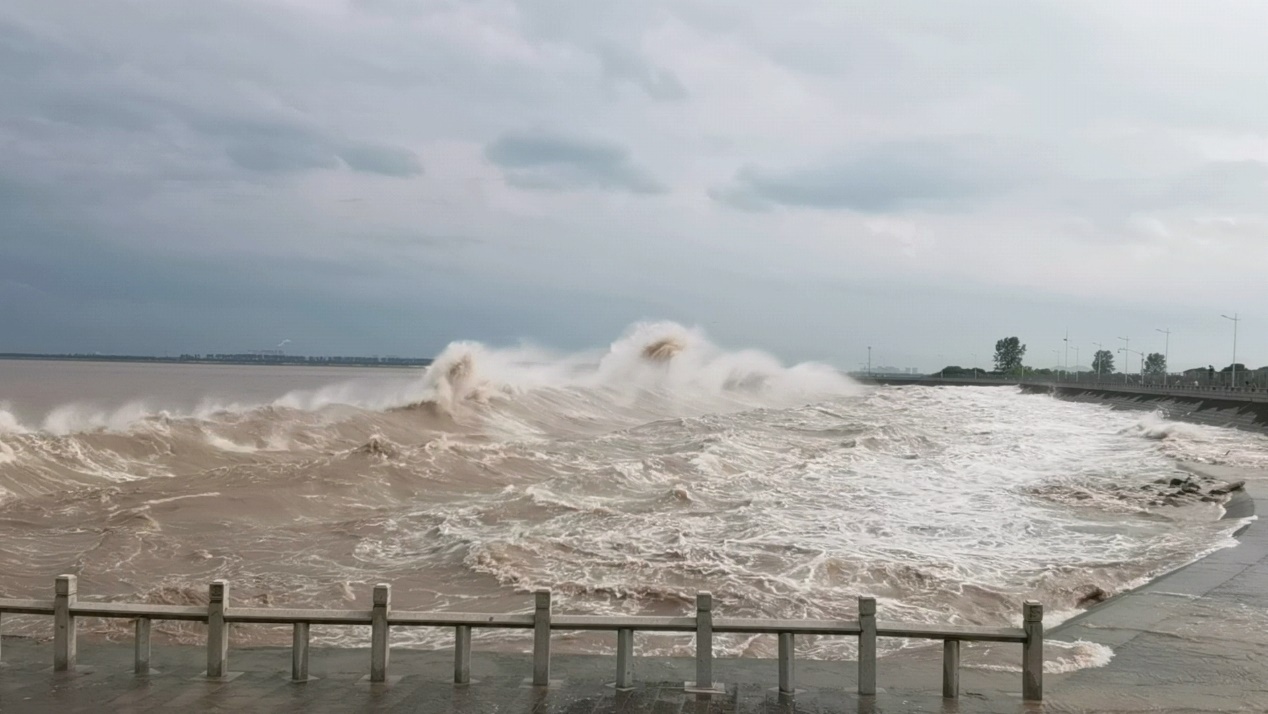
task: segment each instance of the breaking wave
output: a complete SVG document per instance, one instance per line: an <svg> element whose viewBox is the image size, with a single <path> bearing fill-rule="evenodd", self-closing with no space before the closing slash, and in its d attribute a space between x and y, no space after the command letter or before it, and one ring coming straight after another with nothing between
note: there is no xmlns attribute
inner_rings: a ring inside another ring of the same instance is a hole
<svg viewBox="0 0 1268 714"><path fill-rule="evenodd" d="M369 593L365 583L391 581L401 608L501 612L521 609L533 587L554 586L561 609L569 612L675 614L688 610L696 590L710 589L727 616L850 618L858 594L878 596L887 620L997 624L1013 620L1023 599L1040 599L1057 618L1232 541L1213 487L1180 469L1179 459L1257 464L1268 452L1265 438L994 388L862 388L826 364L787 365L759 350L722 350L698 330L665 322L637 324L603 349L566 353L528 345L506 348L454 341L424 370L383 370L260 393L209 388L183 402L139 388L114 403L75 402L35 411L0 402L0 580L8 596L31 597L59 572L80 572L96 597L197 603L211 578L230 578L237 599L295 607L324 607ZM799 638L799 656L830 658L852 655L849 638ZM773 640L732 636L718 639L720 653L770 656ZM689 653L689 639L650 635L639 644L648 653ZM399 633L403 644L447 647L446 633L420 629ZM1091 666L1104 652L1056 651L1052 667ZM520 633L481 632L487 647L522 647ZM329 628L325 644L361 644L359 629ZM581 652L609 648L606 638L578 638L567 645ZM293 368L243 368L233 374L294 375ZM174 625L168 635L194 641L200 632ZM212 378L206 367L182 367L191 380Z"/></svg>
<svg viewBox="0 0 1268 714"><path fill-rule="evenodd" d="M418 378L384 385L350 381L308 390L295 390L266 403L249 403L206 397L196 408L182 412L137 400L112 408L73 402L53 408L36 424L22 424L6 404L0 401L0 434L44 433L61 436L89 432L151 429L178 420L225 422L256 414L273 419L286 411L315 412L342 406L377 412L431 406L449 417L479 415L476 408L495 402L506 403L525 393L542 392L541 401L559 400L575 408L587 400L600 418L608 400L630 402L645 397L660 399L647 410L671 417L687 404L704 399L711 408L775 407L857 393L857 385L828 365L809 363L786 367L769 354L753 350L728 352L711 343L702 332L669 322L636 324L604 352L559 353L529 346L501 349L467 341L451 343ZM535 420L548 421L551 415L541 413Z"/></svg>

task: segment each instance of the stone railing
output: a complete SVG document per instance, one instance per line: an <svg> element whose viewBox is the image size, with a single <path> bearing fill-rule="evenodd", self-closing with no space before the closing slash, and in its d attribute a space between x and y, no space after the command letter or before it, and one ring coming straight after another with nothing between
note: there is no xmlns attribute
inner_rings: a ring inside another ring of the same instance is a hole
<svg viewBox="0 0 1268 714"><path fill-rule="evenodd" d="M878 622L875 598L859 597L857 620L805 620L714 617L710 593L698 593L694 617L565 615L552 613L550 589L537 590L532 614L434 613L392 610L389 584L374 585L370 610L253 608L229 606L229 584L221 579L211 582L207 607L78 601L76 576L57 576L52 600L0 599L0 614L46 615L54 617L54 672L74 671L77 662L76 619L82 617L135 619L135 673L146 674L150 671L150 623L158 619L207 623L207 668L203 676L213 681L229 681L238 675L228 670L228 625L233 624L292 624L292 680L308 681L310 625L371 627L369 683L389 682L389 632L391 627L451 627L455 629L454 684L470 683L471 628L531 629L534 633L532 685L550 686L552 630L615 632L617 637L615 686L622 691L633 687L634 632L672 632L696 635L696 680L684 684L687 692L718 695L725 690L713 678L713 635L725 633L773 634L778 637L778 689L784 696L795 693L794 638L799 635L842 636L858 638L857 691L862 697L876 694L877 637L943 640L943 697L958 697L960 642L998 642L1022 644L1022 691L1024 700L1041 701L1043 689L1043 607L1031 600L1023 605L1023 627L933 626Z"/></svg>

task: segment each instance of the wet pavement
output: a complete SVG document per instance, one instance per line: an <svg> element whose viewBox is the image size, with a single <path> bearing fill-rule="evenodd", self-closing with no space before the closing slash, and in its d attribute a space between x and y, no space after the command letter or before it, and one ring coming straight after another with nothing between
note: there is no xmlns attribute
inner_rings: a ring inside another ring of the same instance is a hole
<svg viewBox="0 0 1268 714"><path fill-rule="evenodd" d="M710 713L817 712L1028 712L1020 697L1020 675L983 674L990 687L1011 686L1012 691L986 694L971 672L964 672L965 694L959 702L941 699L938 666L881 670L882 693L862 703L854 692L854 662L803 662L798 676L806 685L792 699L774 692L775 663L764 659L717 660L715 672L727 688L724 695L700 696L684 692L683 681L693 663L688 659L638 658L639 685L630 692L617 692L610 685L612 656L557 656L552 673L561 677L545 689L527 685L532 657L521 654L472 653L472 684L456 686L445 679L452 670L451 653L393 650L390 683L381 685L364 682L369 660L368 650L313 650L310 668L317 679L301 684L289 682L289 649L255 648L231 651L231 670L243 672L226 683L200 679L202 650L194 647L154 647L154 664L160 673L137 677L130 672L132 650L127 644L81 642L81 672L69 675L50 672L51 644L8 638L4 643L5 665L0 670L0 712L289 712L423 712L576 714L598 712Z"/></svg>

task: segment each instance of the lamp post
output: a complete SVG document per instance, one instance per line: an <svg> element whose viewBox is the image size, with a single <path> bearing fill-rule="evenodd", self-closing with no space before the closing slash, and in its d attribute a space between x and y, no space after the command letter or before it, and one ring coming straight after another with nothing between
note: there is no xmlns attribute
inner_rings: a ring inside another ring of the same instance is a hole
<svg viewBox="0 0 1268 714"><path fill-rule="evenodd" d="M1240 319L1237 312L1231 317L1222 314L1221 316L1232 321L1234 325L1233 340L1233 357L1231 369L1232 370L1231 377L1230 386L1236 386L1236 357L1237 331L1238 323Z"/></svg>
<svg viewBox="0 0 1268 714"><path fill-rule="evenodd" d="M868 353L867 368L867 372L869 379L872 375L871 364L871 353L872 347L868 345L867 349Z"/></svg>
<svg viewBox="0 0 1268 714"><path fill-rule="evenodd" d="M1124 362L1124 370L1125 384L1128 380L1127 371L1126 372L1127 361L1132 353L1139 355L1141 359L1140 368L1140 376L1142 385L1143 387L1144 353L1137 350L1133 350L1125 348L1119 350L1125 353Z"/></svg>
<svg viewBox="0 0 1268 714"><path fill-rule="evenodd" d="M1172 332L1168 329L1156 329L1156 331L1165 334L1164 361L1163 386L1165 389L1168 383L1169 361L1169 337Z"/></svg>
<svg viewBox="0 0 1268 714"><path fill-rule="evenodd" d="M1065 352L1063 362L1063 371L1067 377L1068 375L1068 354L1069 350L1068 331L1068 327L1065 332L1065 336L1063 338Z"/></svg>
<svg viewBox="0 0 1268 714"><path fill-rule="evenodd" d="M1125 353L1129 352L1130 337L1118 337L1118 339L1122 340L1126 343L1122 349ZM1126 364L1124 364L1124 383L1126 384L1128 380L1126 368ZM1125 355L1125 362L1127 358Z"/></svg>
<svg viewBox="0 0 1268 714"><path fill-rule="evenodd" d="M1101 374L1103 367L1102 360L1093 360L1096 362L1097 370L1097 382L1099 383L1101 378ZM1103 344L1098 342L1092 342L1091 344L1095 345L1098 349L1098 351L1103 351Z"/></svg>

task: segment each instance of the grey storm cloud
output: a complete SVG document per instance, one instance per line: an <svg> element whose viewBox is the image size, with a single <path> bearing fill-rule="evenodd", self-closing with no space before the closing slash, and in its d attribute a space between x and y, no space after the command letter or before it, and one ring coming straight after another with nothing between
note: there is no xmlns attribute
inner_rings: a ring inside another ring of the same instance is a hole
<svg viewBox="0 0 1268 714"><path fill-rule="evenodd" d="M580 138L536 133L508 133L486 146L485 156L493 163L503 169L508 183L523 189L561 191L588 188L626 191L638 194L652 194L664 192L665 188L646 171L632 162L628 150L617 144Z"/></svg>
<svg viewBox="0 0 1268 714"><path fill-rule="evenodd" d="M407 177L423 174L423 168L420 160L414 152L399 147L383 146L367 144L354 144L343 148L337 154L351 169L390 176Z"/></svg>
<svg viewBox="0 0 1268 714"><path fill-rule="evenodd" d="M750 165L740 168L731 184L711 190L714 199L744 210L763 210L780 206L879 213L895 211L913 207L955 209L970 201L1005 190L1021 173L1011 160L1002 159L996 148L977 140L947 142L921 141L888 143L861 148L839 159L791 169L771 169Z"/></svg>
<svg viewBox="0 0 1268 714"><path fill-rule="evenodd" d="M676 74L669 70L651 65L633 52L619 47L610 46L597 49L597 53L605 73L611 79L628 81L646 92L649 97L659 101L681 101L688 98L688 91Z"/></svg>
<svg viewBox="0 0 1268 714"><path fill-rule="evenodd" d="M174 149L164 153L208 157L218 152L238 168L254 173L283 173L333 169L345 166L354 171L396 177L415 177L423 172L422 162L413 150L380 142L365 142L333 129L293 109L241 100L232 89L216 83L205 84L198 93L186 91L188 81L170 84L156 81L157 71L140 63L120 67L114 53L76 45L53 33L35 31L36 25L8 22L0 14L0 65L15 71L0 74L0 88L8 100L0 110L0 120L8 113L12 129L45 138L67 128L144 135L155 144L166 142ZM72 138L82 141L86 135L78 132ZM190 137L205 146L190 145Z"/></svg>
<svg viewBox="0 0 1268 714"><path fill-rule="evenodd" d="M338 159L333 150L322 138L302 128L280 124L256 124L235 122L233 126L219 130L217 134L224 142L224 152L238 167L257 172L284 172L335 168L338 164Z"/></svg>
<svg viewBox="0 0 1268 714"><path fill-rule="evenodd" d="M411 177L423 173L422 163L414 152L401 147L345 141L296 121L204 117L194 117L191 123L197 129L223 143L225 155L239 167L254 172L287 172L337 168L342 163L354 171L397 177Z"/></svg>
<svg viewBox="0 0 1268 714"><path fill-rule="evenodd" d="M1229 2L1213 13L1192 2L1149 13L1130 3L915 2L702 0L500 0L473 2L405 0L165 0L161 3L3 0L0 14L0 347L204 349L273 345L282 333L307 348L424 353L456 338L503 340L540 337L561 347L600 344L633 320L672 316L738 343L849 362L864 341L914 366L936 344L961 364L985 341L1035 325L1096 320L1069 300L1123 305L1099 336L1149 332L1186 310L1199 314L1173 345L1200 345L1211 315L1268 300L1259 267L1268 261L1268 66L1262 2ZM1248 323L1241 339L1268 355L1268 335ZM997 297L1025 291L1034 298L1024 311ZM985 335L956 323L970 313Z"/></svg>

